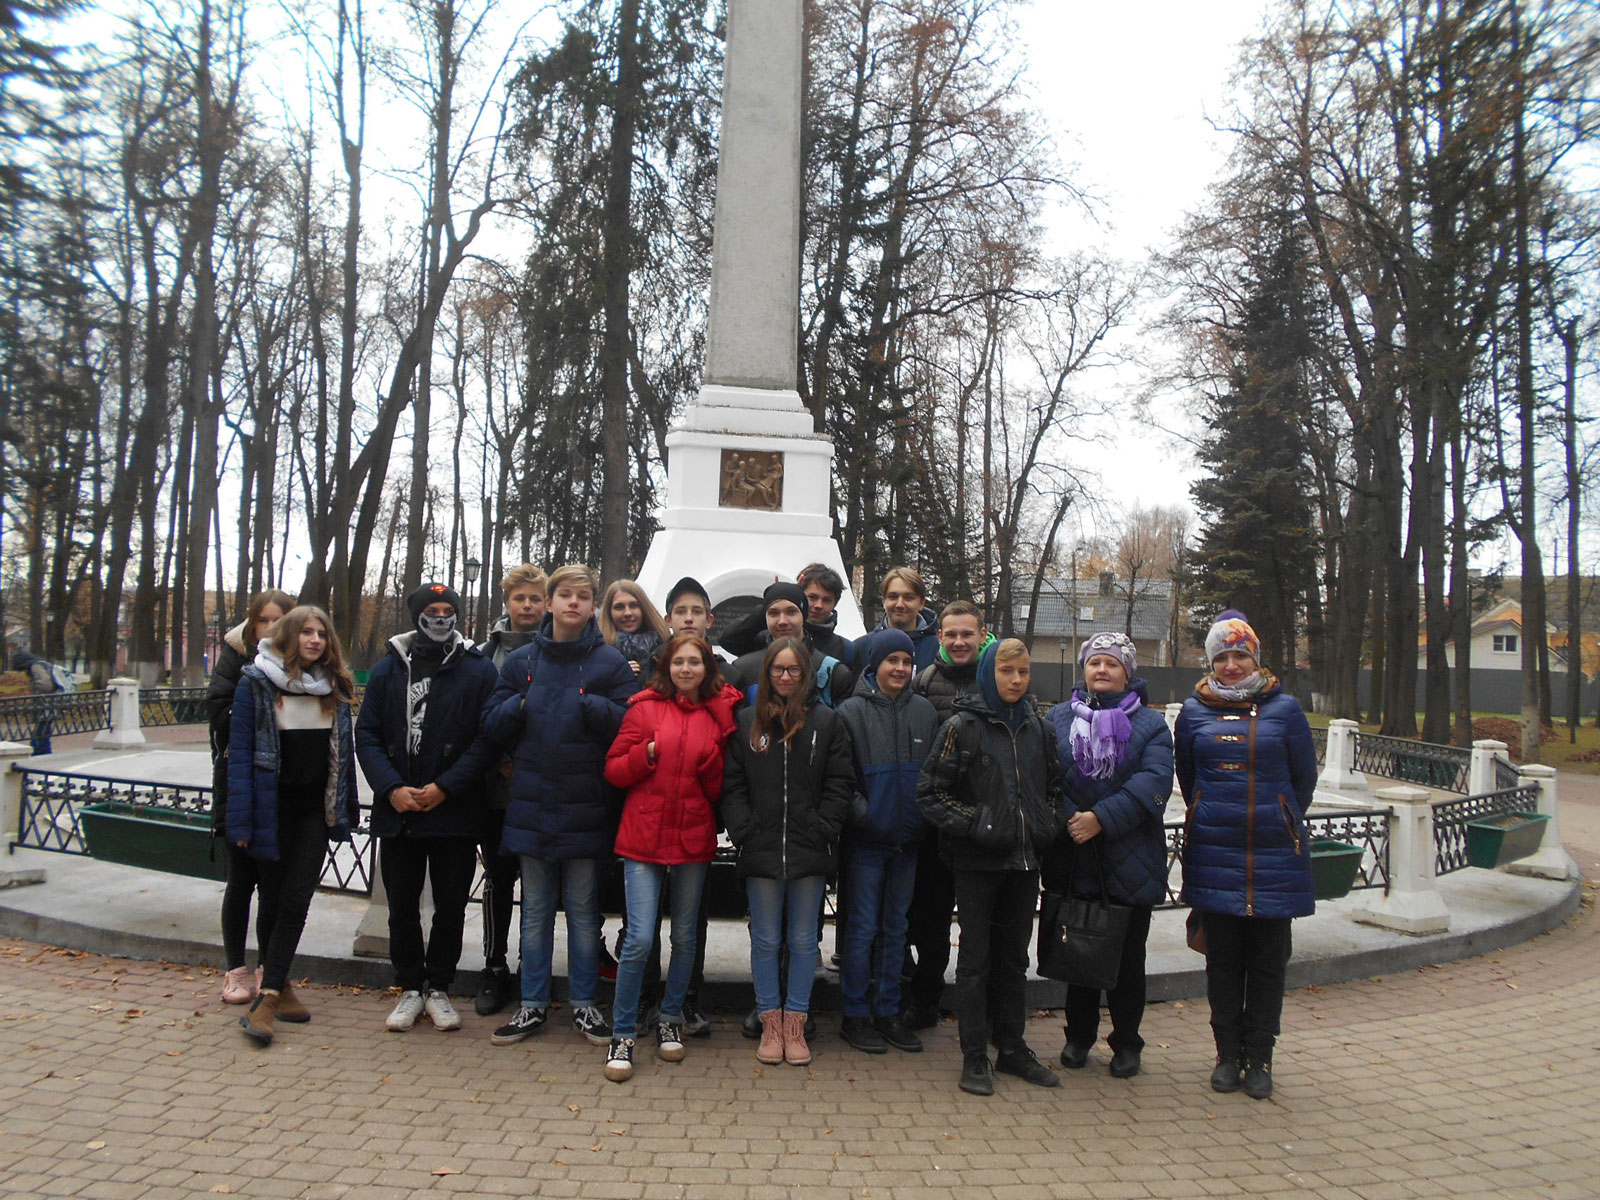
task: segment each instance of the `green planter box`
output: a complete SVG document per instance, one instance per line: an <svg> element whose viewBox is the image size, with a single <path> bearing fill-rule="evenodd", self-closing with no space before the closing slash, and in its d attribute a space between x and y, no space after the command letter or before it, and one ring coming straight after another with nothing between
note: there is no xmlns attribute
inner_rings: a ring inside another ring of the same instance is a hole
<svg viewBox="0 0 1600 1200"><path fill-rule="evenodd" d="M226 856L212 854L211 818L208 814L183 812L119 802L105 802L83 806L79 811L79 824L90 853L96 859L165 872L217 880L225 880Z"/></svg>
<svg viewBox="0 0 1600 1200"><path fill-rule="evenodd" d="M1364 853L1363 847L1333 839L1314 839L1311 843L1311 856L1314 896L1318 900L1331 900L1344 897L1350 892L1357 877Z"/></svg>
<svg viewBox="0 0 1600 1200"><path fill-rule="evenodd" d="M1515 812L1482 818L1466 823L1468 860L1470 866L1492 869L1536 853L1543 838L1549 815L1530 812Z"/></svg>

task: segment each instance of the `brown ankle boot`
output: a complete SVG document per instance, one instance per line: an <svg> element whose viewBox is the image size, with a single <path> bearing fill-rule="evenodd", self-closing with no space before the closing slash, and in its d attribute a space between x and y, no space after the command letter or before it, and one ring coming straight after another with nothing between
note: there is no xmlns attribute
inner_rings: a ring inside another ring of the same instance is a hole
<svg viewBox="0 0 1600 1200"><path fill-rule="evenodd" d="M811 1054L805 1035L806 1013L785 1011L782 1015L783 1023L784 1058L789 1065L800 1066L808 1065L811 1061Z"/></svg>
<svg viewBox="0 0 1600 1200"><path fill-rule="evenodd" d="M784 1015L781 1010L770 1010L759 1013L762 1028L761 1038L756 1054L758 1061L771 1065L782 1064L785 1058Z"/></svg>
<svg viewBox="0 0 1600 1200"><path fill-rule="evenodd" d="M292 1023L305 1023L311 1021L311 1014L295 993L291 983L286 982L279 994L276 1009L276 1019Z"/></svg>
<svg viewBox="0 0 1600 1200"><path fill-rule="evenodd" d="M241 1017L239 1023L246 1035L263 1045L269 1045L273 1040L275 1035L274 1022L279 998L278 994L271 992L260 992L245 1015Z"/></svg>

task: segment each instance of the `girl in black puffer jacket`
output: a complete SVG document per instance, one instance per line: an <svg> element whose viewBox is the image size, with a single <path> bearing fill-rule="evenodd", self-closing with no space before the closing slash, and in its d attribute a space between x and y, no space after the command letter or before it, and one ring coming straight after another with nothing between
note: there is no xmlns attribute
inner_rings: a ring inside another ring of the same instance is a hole
<svg viewBox="0 0 1600 1200"><path fill-rule="evenodd" d="M746 881L751 917L751 964L763 1034L756 1056L763 1062L803 1065L811 1061L804 1028L818 956L818 918L826 877L836 866L836 847L855 786L848 731L833 711L814 701L812 682L815 672L805 645L794 638L779 638L763 654L755 704L738 713L738 727L728 743L720 816L739 851L739 873ZM780 1002L779 946L787 946L788 992Z"/></svg>

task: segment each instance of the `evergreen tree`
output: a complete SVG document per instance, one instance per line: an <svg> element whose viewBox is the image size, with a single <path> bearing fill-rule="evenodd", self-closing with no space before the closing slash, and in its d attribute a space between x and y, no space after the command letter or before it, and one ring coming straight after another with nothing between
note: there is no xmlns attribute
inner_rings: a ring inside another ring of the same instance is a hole
<svg viewBox="0 0 1600 1200"><path fill-rule="evenodd" d="M1303 271L1304 246L1285 213L1266 227L1257 259L1247 269L1238 321L1221 333L1231 361L1226 390L1211 401L1210 431L1198 454L1211 472L1190 489L1202 521L1195 566L1196 596L1207 618L1226 606L1244 610L1262 640L1262 665L1279 675L1288 691L1296 688L1297 626L1304 599L1314 584L1317 543L1309 496L1307 455L1300 422L1311 407L1308 384L1312 342L1308 294Z"/></svg>

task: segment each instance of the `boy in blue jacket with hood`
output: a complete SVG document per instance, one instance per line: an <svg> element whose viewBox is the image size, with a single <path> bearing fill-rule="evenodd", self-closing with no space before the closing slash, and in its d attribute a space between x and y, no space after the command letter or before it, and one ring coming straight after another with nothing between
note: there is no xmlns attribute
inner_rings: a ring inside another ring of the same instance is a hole
<svg viewBox="0 0 1600 1200"><path fill-rule="evenodd" d="M902 630L886 629L871 635L866 673L837 711L851 735L857 787L841 845L842 867L849 877L841 958L842 1036L854 1049L881 1055L889 1045L908 1053L922 1050L922 1042L901 1017L900 977L919 850L927 827L916 798L918 777L932 746L939 719L932 703L909 688L915 666L913 640Z"/></svg>

